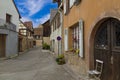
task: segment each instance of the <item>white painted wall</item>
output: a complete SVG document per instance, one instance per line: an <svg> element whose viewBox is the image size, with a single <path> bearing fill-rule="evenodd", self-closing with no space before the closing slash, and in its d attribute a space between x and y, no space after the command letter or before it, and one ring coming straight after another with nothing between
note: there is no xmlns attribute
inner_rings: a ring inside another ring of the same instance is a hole
<svg viewBox="0 0 120 80"><path fill-rule="evenodd" d="M16 28L18 33L19 21L20 23L19 19L19 15L14 5L12 0L0 0L0 19L6 20L6 13L10 14L11 16L12 14L12 18L11 22L15 24L17 27Z"/></svg>
<svg viewBox="0 0 120 80"><path fill-rule="evenodd" d="M51 25L51 31L52 29L51 33L50 38L51 43L54 39L55 42L53 46L53 42L51 46L53 51L54 50L55 50L55 53L58 53L58 47L59 48L59 52L61 55L62 52L61 47L62 49L62 44L63 43L59 42L59 47L58 46L58 44L57 37L60 36L62 37L62 17L60 18L61 24L59 28L57 28L53 33L53 21ZM62 13L59 14L62 16ZM54 49L53 49L53 48L54 48Z"/></svg>
<svg viewBox="0 0 120 80"><path fill-rule="evenodd" d="M6 38L7 38L6 41L6 57L9 57L16 56L18 52L18 35L17 37L18 33L11 31L9 31L9 32Z"/></svg>
<svg viewBox="0 0 120 80"><path fill-rule="evenodd" d="M16 31L14 31L7 29L1 29L0 27L0 34L6 34L7 35L6 40L6 57L12 57L16 55L17 55L18 51L18 32L17 34L18 30L20 21L19 20L19 15L16 9L12 0L0 0L0 25L4 25L6 20L6 13L10 14L11 16L12 14L11 21L12 23L16 25Z"/></svg>

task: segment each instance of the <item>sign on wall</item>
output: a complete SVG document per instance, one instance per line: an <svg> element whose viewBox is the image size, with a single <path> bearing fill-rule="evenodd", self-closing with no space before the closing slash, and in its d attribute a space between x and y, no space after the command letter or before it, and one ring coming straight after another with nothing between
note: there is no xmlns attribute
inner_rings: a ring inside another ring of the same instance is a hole
<svg viewBox="0 0 120 80"><path fill-rule="evenodd" d="M79 39L80 45L79 43L79 48L80 52L79 50L79 55L82 59L84 56L84 40L83 42L84 39L84 35L83 37L84 33L84 29L83 20L81 18L79 21L79 30L80 28L79 33Z"/></svg>

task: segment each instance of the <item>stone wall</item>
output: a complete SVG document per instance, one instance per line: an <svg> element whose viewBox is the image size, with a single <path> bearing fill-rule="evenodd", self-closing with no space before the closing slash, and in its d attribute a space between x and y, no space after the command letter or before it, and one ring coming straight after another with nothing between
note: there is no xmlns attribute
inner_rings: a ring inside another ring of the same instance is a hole
<svg viewBox="0 0 120 80"><path fill-rule="evenodd" d="M67 52L63 55L65 55L66 63L74 72L81 75L86 76L87 75L86 71L87 73L86 68L85 64L86 65L84 62L84 60L83 62L79 56L77 56L79 55L72 52ZM84 66L83 67L83 65L84 65Z"/></svg>
<svg viewBox="0 0 120 80"><path fill-rule="evenodd" d="M37 48L38 46L42 46L42 40L35 40Z"/></svg>
<svg viewBox="0 0 120 80"><path fill-rule="evenodd" d="M50 45L50 37L43 37L43 43L48 43L46 44Z"/></svg>

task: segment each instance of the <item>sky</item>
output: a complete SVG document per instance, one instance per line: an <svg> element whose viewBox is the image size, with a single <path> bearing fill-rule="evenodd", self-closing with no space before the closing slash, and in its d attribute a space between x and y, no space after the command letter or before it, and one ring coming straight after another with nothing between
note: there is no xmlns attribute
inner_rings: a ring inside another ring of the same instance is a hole
<svg viewBox="0 0 120 80"><path fill-rule="evenodd" d="M32 21L33 23L33 27L38 27L38 25L42 24L47 21L50 17L50 9L55 8L57 8L57 4L56 3L52 3L52 0L14 0L18 9L20 13L22 18L21 19L23 22L28 21Z"/></svg>

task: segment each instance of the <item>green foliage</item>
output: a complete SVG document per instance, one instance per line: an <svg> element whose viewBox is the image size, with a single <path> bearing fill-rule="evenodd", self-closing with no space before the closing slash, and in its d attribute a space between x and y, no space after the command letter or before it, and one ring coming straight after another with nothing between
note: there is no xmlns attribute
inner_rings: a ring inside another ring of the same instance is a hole
<svg viewBox="0 0 120 80"><path fill-rule="evenodd" d="M75 53L78 54L79 54L79 49L76 49Z"/></svg>
<svg viewBox="0 0 120 80"><path fill-rule="evenodd" d="M64 54L60 54L59 53L58 58L62 58L60 59L64 58Z"/></svg>
<svg viewBox="0 0 120 80"><path fill-rule="evenodd" d="M64 56L65 55L61 54L56 58L56 62L60 65L65 64L65 61Z"/></svg>
<svg viewBox="0 0 120 80"><path fill-rule="evenodd" d="M42 48L48 50L50 49L50 45L46 44L48 43L43 43Z"/></svg>
<svg viewBox="0 0 120 80"><path fill-rule="evenodd" d="M72 47L69 51L74 53L75 51L74 47L73 49Z"/></svg>

